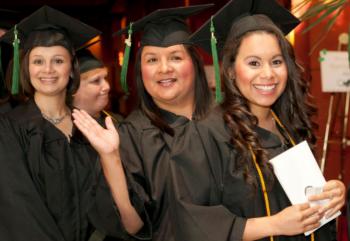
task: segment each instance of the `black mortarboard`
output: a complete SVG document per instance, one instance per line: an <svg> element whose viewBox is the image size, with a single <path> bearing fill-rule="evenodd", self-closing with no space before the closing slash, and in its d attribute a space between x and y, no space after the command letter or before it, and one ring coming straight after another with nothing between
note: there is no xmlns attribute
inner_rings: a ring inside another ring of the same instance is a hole
<svg viewBox="0 0 350 241"><path fill-rule="evenodd" d="M90 70L98 68L103 68L104 66L104 64L92 54L89 50L84 48L84 49L77 51L76 55L77 55L79 66L80 73L84 73Z"/></svg>
<svg viewBox="0 0 350 241"><path fill-rule="evenodd" d="M129 33L129 38L125 41L126 45L123 64L121 74L121 84L124 91L128 92L126 81L126 75L131 43L131 34L134 32L142 32L141 39L141 46L148 46L167 47L179 44L190 44L189 40L190 32L189 28L185 20L192 15L196 14L214 5L212 4L205 4L201 5L197 5L184 7L161 9L155 11L135 22L130 24L128 27L117 32L117 34Z"/></svg>
<svg viewBox="0 0 350 241"><path fill-rule="evenodd" d="M218 52L221 50L233 23L245 16L260 14L263 14L267 16L282 30L285 36L301 22L296 17L274 0L231 0L216 13L212 16L213 26L215 29L215 36L217 40ZM209 53L211 52L210 48L211 30L210 32L211 23L210 19L191 35L191 41L197 44ZM256 28L259 29L259 22L256 21L251 24L256 24Z"/></svg>
<svg viewBox="0 0 350 241"><path fill-rule="evenodd" d="M286 9L274 0L231 0L224 6L194 33L191 35L190 40L201 47L213 56L213 61L216 83L216 102L222 102L220 73L219 68L218 54L220 54L229 32L233 24L247 16L252 16L249 20L249 24L234 30L242 32L235 32L235 37L248 31L259 30L262 25L259 19L254 17L258 15L265 15L270 19L286 34L287 34L301 22Z"/></svg>
<svg viewBox="0 0 350 241"><path fill-rule="evenodd" d="M12 85L12 93L17 95L19 86L19 52L18 48L22 48L29 49L36 46L41 46L41 42L36 41L32 42L31 35L36 32L50 34L49 31L58 31L68 38L75 49L81 46L94 37L100 34L100 31L88 25L87 25L76 19L57 10L47 6L43 6L29 16L25 18L17 24L4 35L1 37L1 41L14 45L14 55L13 57L14 61Z"/></svg>
<svg viewBox="0 0 350 241"><path fill-rule="evenodd" d="M188 39L190 34L189 28L185 20L189 17L202 11L214 5L212 4L205 4L201 5L197 5L185 7L170 8L164 9L159 9L140 19L132 24L132 32L142 32L141 39L141 46L149 45L154 46L163 47L167 47L172 45L179 44L189 43ZM116 34L128 33L128 28L123 29Z"/></svg>
<svg viewBox="0 0 350 241"><path fill-rule="evenodd" d="M52 8L48 6L43 6L29 16L20 21L16 26L18 33L18 37L20 40L20 46L22 46L26 39L32 31L37 31L49 29L55 29L55 27L58 29L63 29L68 33L69 37L73 43L75 48L77 48L81 46L94 37L100 34L101 32L94 28L64 13ZM0 39L3 41L12 44L14 40L14 28L12 28Z"/></svg>

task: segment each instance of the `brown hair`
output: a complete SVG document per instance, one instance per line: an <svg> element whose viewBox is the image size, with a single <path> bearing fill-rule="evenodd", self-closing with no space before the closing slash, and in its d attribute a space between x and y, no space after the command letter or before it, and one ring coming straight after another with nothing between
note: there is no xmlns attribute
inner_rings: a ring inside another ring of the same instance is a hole
<svg viewBox="0 0 350 241"><path fill-rule="evenodd" d="M272 169L267 161L268 159L266 151L262 148L259 142L258 136L254 129L258 123L257 117L252 114L249 108L248 101L240 92L235 82L232 78L232 69L242 41L248 35L258 31L266 32L275 36L278 41L288 72L288 78L285 90L272 107L274 111L284 124L290 133L295 135L294 137L298 139L307 139L311 144L315 144L315 136L312 129L317 126L310 118L316 112L316 108L309 102L310 98L308 90L308 84L302 76L303 70L296 61L293 48L279 28L265 15L254 15L242 18L233 24L223 50L223 90L225 95L225 99L222 105L224 112L224 119L231 131L232 137L232 144L239 153L238 158L238 167L244 170L246 181L251 184L256 185L257 181L253 172L254 167L251 160L250 145L255 154L258 162L271 186L273 179ZM258 23L252 25L251 22Z"/></svg>

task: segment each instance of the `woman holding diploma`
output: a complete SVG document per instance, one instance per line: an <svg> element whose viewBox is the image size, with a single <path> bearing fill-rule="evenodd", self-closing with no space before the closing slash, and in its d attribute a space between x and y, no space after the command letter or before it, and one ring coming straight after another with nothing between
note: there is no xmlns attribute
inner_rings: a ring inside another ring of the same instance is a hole
<svg viewBox="0 0 350 241"><path fill-rule="evenodd" d="M344 184L337 180L327 181L321 194L310 197L310 201L330 199L329 204L322 206L312 206L308 203L292 205L274 174L274 170L267 161L305 139L312 145L316 142L311 117L315 113L315 109L310 103L307 83L302 76L302 68L296 62L292 46L284 36L300 23L291 13L272 0L260 0L254 1L232 0L221 9L217 14L192 36L192 40L197 41L206 49L211 45L203 39L210 40L210 29L218 41L224 40L222 63L224 101L221 106L203 121L199 121L196 127L203 143L205 153L202 164L212 168L212 173L217 184L216 189L208 185L208 194L206 199L195 199L191 189L178 188L181 182L190 183L201 178L193 172L191 158L199 162L199 156L193 157L192 150L202 148L189 137L182 150L173 154L173 173L182 173L183 177L174 185L177 202L175 210L177 220L182 226L178 231L179 240L323 240L335 240L334 223L328 223L309 236L303 234L320 226L319 220L325 215L330 217L344 205ZM230 216L233 222L224 224L220 221ZM217 233L213 236L211 230L220 230L220 239ZM183 223L183 219L191 221Z"/></svg>

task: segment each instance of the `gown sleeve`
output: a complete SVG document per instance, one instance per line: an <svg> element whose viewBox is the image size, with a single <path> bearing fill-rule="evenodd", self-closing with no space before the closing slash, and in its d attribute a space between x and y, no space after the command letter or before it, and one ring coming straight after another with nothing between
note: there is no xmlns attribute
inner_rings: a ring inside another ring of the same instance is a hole
<svg viewBox="0 0 350 241"><path fill-rule="evenodd" d="M25 133L21 132L20 128L13 124L10 120L3 116L0 116L0 172L0 236L2 240L20 241L27 240L65 241L42 199L39 192L33 182L25 156L25 144L21 141L25 139Z"/></svg>
<svg viewBox="0 0 350 241"><path fill-rule="evenodd" d="M226 241L229 240L242 240L243 233L246 223L246 219L236 216L220 203L222 203L223 177L224 159L221 158L218 148L219 143L212 138L207 128L203 128L192 121L182 133L177 133L172 150L171 175L172 184L170 188L172 188L172 208L176 223L176 240Z"/></svg>
<svg viewBox="0 0 350 241"><path fill-rule="evenodd" d="M97 176L96 181L93 185L92 190L92 195L93 203L89 211L89 215L90 221L97 230L103 235L107 235L111 237L121 238L124 240L150 240L151 233L150 222L144 208L144 196L140 196L139 187L136 186L128 169L123 164L128 187L130 201L143 221L144 225L139 232L133 235L128 233L122 223L119 211L115 204L111 193L100 164L100 160L97 160L96 170ZM129 143L129 136L124 136L122 141ZM98 122L103 125L102 121Z"/></svg>
<svg viewBox="0 0 350 241"><path fill-rule="evenodd" d="M111 236L120 237L126 240L151 240L151 226L145 207L145 202L148 198L142 187L136 183L125 163L123 164L128 187L130 200L132 204L143 221L144 225L139 232L133 235L127 233L121 221L121 218L118 209L115 205L107 183L101 170L97 183L93 189L93 195L95 200L94 205L90 211L90 214L92 218L92 222L94 226ZM134 139L129 134L126 128L119 130L120 139L124 143L123 146L127 145L129 149L134 149L127 152L123 151L122 160L127 158L127 160L134 160L134 163L138 163L139 157L137 157L137 150L135 146Z"/></svg>

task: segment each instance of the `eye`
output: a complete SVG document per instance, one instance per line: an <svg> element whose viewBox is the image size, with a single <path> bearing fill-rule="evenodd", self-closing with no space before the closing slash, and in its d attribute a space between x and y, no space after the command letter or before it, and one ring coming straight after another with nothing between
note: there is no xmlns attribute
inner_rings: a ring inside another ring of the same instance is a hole
<svg viewBox="0 0 350 241"><path fill-rule="evenodd" d="M181 61L183 59L182 56L176 55L174 55L170 57L171 60L176 61Z"/></svg>
<svg viewBox="0 0 350 241"><path fill-rule="evenodd" d="M147 58L146 59L146 63L153 63L157 62L157 58L155 57L149 57Z"/></svg>
<svg viewBox="0 0 350 241"><path fill-rule="evenodd" d="M60 58L55 58L54 61L54 63L59 64L60 64L64 63L64 59Z"/></svg>
<svg viewBox="0 0 350 241"><path fill-rule="evenodd" d="M253 66L251 67L256 67L260 66L260 62L256 60L250 60L248 63L248 65Z"/></svg>
<svg viewBox="0 0 350 241"><path fill-rule="evenodd" d="M284 63L283 59L276 59L272 61L272 63L274 66L278 66L283 64Z"/></svg>
<svg viewBox="0 0 350 241"><path fill-rule="evenodd" d="M88 82L95 85L99 85L101 83L101 79L99 78L95 78L91 80Z"/></svg>
<svg viewBox="0 0 350 241"><path fill-rule="evenodd" d="M39 65L43 64L43 60L41 59L35 59L31 62L34 63L32 64Z"/></svg>

